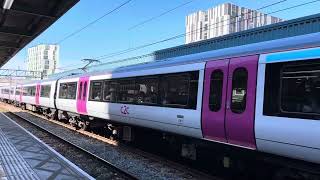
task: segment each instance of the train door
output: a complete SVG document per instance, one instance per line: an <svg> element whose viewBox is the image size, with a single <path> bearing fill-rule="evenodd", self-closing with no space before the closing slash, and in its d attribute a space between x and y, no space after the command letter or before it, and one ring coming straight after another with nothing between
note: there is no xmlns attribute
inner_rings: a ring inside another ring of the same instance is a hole
<svg viewBox="0 0 320 180"><path fill-rule="evenodd" d="M86 100L88 95L89 77L85 76L87 77L80 77L78 84L78 88L77 103L77 109L78 113L82 114L86 114L87 113Z"/></svg>
<svg viewBox="0 0 320 180"><path fill-rule="evenodd" d="M35 104L38 105L39 105L39 99L40 95L41 87L40 83L37 83L36 85L35 100Z"/></svg>
<svg viewBox="0 0 320 180"><path fill-rule="evenodd" d="M203 99L202 122L203 136L207 139L223 142L227 142L225 128L225 114L226 108L225 108L227 85L227 77L228 73L229 59L224 60L211 61L206 64L205 74L204 93Z"/></svg>
<svg viewBox="0 0 320 180"><path fill-rule="evenodd" d="M229 143L254 149L256 148L254 132L254 120L255 108L256 86L257 72L258 56L248 56L246 57L234 58L230 60L229 69L228 87L227 92L226 115L226 135Z"/></svg>
<svg viewBox="0 0 320 180"><path fill-rule="evenodd" d="M248 56L237 58L208 62L206 66L203 107L202 118L203 135L206 139L223 142L231 144L256 149L254 133L254 114L255 100L256 86L257 70L258 56Z"/></svg>

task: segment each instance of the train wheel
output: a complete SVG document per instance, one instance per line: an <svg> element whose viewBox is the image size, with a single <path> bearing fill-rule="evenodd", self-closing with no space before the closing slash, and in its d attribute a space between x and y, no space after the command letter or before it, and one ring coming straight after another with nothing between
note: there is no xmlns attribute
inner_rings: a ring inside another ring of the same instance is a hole
<svg viewBox="0 0 320 180"><path fill-rule="evenodd" d="M78 121L78 126L81 130L85 130L84 131L88 129L88 126L86 121L80 121L82 120Z"/></svg>

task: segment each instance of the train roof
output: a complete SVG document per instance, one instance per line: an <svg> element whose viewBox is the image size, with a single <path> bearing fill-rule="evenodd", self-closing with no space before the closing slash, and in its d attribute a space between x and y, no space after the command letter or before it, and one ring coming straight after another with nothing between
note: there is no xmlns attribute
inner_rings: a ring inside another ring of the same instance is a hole
<svg viewBox="0 0 320 180"><path fill-rule="evenodd" d="M88 75L89 76L101 75L105 74L118 73L132 71L137 71L147 69L151 69L163 67L182 65L187 64L194 63L205 62L209 60L215 60L236 57L274 52L284 51L292 49L301 49L311 47L316 47L320 46L320 33L313 33L311 34L303 35L280 39L250 44L240 46L209 51L193 54L159 60L146 63L139 64L133 65L112 69L96 72L86 73L70 76L63 77L63 79L76 77Z"/></svg>
<svg viewBox="0 0 320 180"><path fill-rule="evenodd" d="M114 69L105 70L97 72L85 73L60 77L56 77L48 79L31 81L23 84L34 84L38 82L50 82L55 81L59 79L65 79L76 78L82 76L95 76L107 74L137 71L142 70L173 66L183 65L187 64L205 62L211 60L225 59L228 58L267 53L274 52L284 51L292 49L301 49L311 47L316 47L320 46L320 33L313 33L304 35L274 40L256 43L221 49L215 50L192 54L176 57L168 58L161 60L154 61L146 63L139 64L127 66Z"/></svg>

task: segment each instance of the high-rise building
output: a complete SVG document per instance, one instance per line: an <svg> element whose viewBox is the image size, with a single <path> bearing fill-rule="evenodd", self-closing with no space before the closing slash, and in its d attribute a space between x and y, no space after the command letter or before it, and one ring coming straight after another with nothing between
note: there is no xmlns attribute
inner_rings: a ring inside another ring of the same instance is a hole
<svg viewBox="0 0 320 180"><path fill-rule="evenodd" d="M27 69L30 71L39 71L43 72L43 76L46 77L51 74L55 73L59 60L59 46L57 45L52 45L42 44L34 47L28 48L27 67L28 65Z"/></svg>
<svg viewBox="0 0 320 180"><path fill-rule="evenodd" d="M250 9L242 7L229 3L225 3L210 9L206 11L199 11L191 14L186 17L186 44L207 39L224 35L249 29L258 27L283 21L282 19L275 17Z"/></svg>

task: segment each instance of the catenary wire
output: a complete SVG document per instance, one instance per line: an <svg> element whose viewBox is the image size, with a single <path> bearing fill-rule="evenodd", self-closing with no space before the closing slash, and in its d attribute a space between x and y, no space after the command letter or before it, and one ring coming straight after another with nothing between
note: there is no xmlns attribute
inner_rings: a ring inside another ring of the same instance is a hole
<svg viewBox="0 0 320 180"><path fill-rule="evenodd" d="M188 34L190 33L194 33L193 32L193 31L190 32L189 32L181 34L165 39L151 43L136 47L127 49L120 51L104 55L93 58L91 59L95 59L100 60L106 59L119 55L123 54L140 49L157 44L168 41L184 37ZM255 10L259 10L267 8L284 2L288 0L281 0L268 5L263 6ZM221 21L214 24L209 25L209 27L213 25L215 25L223 22L229 20L227 19L222 21ZM243 16L249 13L250 12L240 15ZM238 15L234 17L231 18L235 18L240 16ZM65 67L59 67L62 69ZM186 3L191 3L190 1ZM194 31L198 31L199 30L194 30ZM82 65L80 64L75 64L78 65ZM217 28L216 26L215 28Z"/></svg>
<svg viewBox="0 0 320 180"><path fill-rule="evenodd" d="M179 5L173 8L161 13L158 15L152 17L141 22L134 25L129 28L128 29L128 30L132 30L138 27L154 20L165 15L178 9L189 4L193 2L195 0L191 0L191 1L186 2Z"/></svg>
<svg viewBox="0 0 320 180"><path fill-rule="evenodd" d="M108 54L100 56L94 58L92 59L102 60L110 58L115 56L124 54L137 50L147 47L151 46L165 42L177 39L184 37L189 34L196 32L197 32L203 28L200 28L186 33L184 33L158 41L150 43L135 47L123 50ZM286 1L288 0L282 0L271 4L263 6L263 7L256 9L259 10L264 9L269 7L277 5ZM241 15L238 15L231 18L209 25L208 27L220 24L223 22L239 17ZM251 13L252 12L247 12L249 13L245 13L242 15L241 16ZM215 27L213 28L217 28L219 27ZM232 24L231 22L229 25ZM246 20L248 19L243 19ZM268 14L270 14L269 12ZM255 18L257 18L256 16Z"/></svg>
<svg viewBox="0 0 320 180"><path fill-rule="evenodd" d="M134 48L130 48L125 50L109 54L107 55L109 56L103 55L105 56L100 56L97 58L94 59L100 60L107 59L116 56L124 54L140 49L157 44L168 41L184 37L189 33L193 33L194 32L189 32L187 33L181 34L165 39L147 44L139 46ZM311 1L303 3L286 8L278 10L268 13L266 14L268 15L284 11L292 9L303 6L314 3L319 2L320 0L313 0L315 1ZM152 54L151 52L150 54L142 55L137 57L122 59L115 61L108 61L108 64L112 64L116 63L123 62L134 59L137 59L143 57L151 56ZM286 1L288 0L283 0L272 4L262 7L258 9L257 10L272 6ZM258 16L254 17L251 18L257 18ZM241 21L245 20L249 20L247 19L244 19ZM198 30L199 29L195 30L197 32ZM219 27L215 27L213 28L217 28ZM229 23L232 24L234 23Z"/></svg>
<svg viewBox="0 0 320 180"><path fill-rule="evenodd" d="M115 12L124 6L128 4L132 1L134 0L128 0L124 2L115 8L109 11L98 18L89 23L81 28L71 33L62 39L55 43L56 44L60 44L70 38L74 36L84 30L96 23L105 17Z"/></svg>

